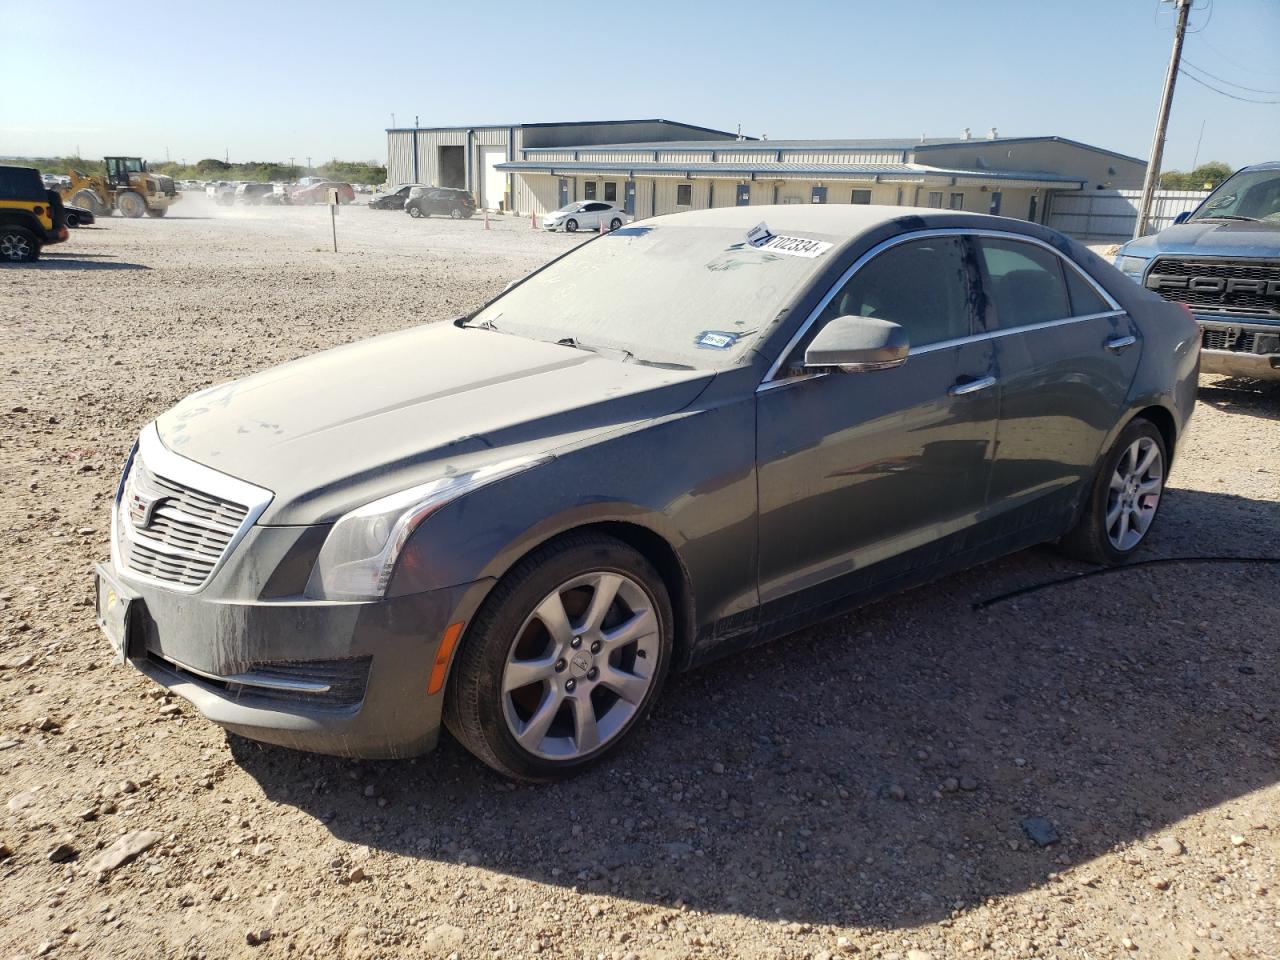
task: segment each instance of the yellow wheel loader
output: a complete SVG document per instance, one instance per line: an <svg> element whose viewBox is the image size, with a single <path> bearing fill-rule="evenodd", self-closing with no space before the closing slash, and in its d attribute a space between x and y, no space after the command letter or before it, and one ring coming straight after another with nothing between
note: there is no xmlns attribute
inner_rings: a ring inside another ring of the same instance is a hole
<svg viewBox="0 0 1280 960"><path fill-rule="evenodd" d="M145 161L135 157L105 157L104 164L106 175L83 173L77 170L70 170L70 185L59 190L65 202L88 209L97 216L110 216L113 210L119 210L122 216L133 218L144 216L163 217L170 206L179 199L173 179L167 176L149 172Z"/></svg>

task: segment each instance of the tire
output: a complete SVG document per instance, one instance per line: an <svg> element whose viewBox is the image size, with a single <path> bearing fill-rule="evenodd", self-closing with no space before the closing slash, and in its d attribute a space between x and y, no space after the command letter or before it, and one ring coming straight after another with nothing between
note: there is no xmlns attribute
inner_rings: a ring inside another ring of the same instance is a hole
<svg viewBox="0 0 1280 960"><path fill-rule="evenodd" d="M1163 435L1149 419L1138 417L1125 427L1103 459L1090 491L1089 498L1075 526L1059 543L1060 550L1073 558L1101 565L1116 565L1125 561L1142 545L1156 518L1168 470L1168 453Z"/></svg>
<svg viewBox="0 0 1280 960"><path fill-rule="evenodd" d="M149 207L146 211L147 216L154 218L162 218L166 216L168 208L160 207L162 208L153 208Z"/></svg>
<svg viewBox="0 0 1280 960"><path fill-rule="evenodd" d="M88 210L96 216L101 214L102 208L98 201L96 194L88 190L82 190L74 194L71 200L71 204Z"/></svg>
<svg viewBox="0 0 1280 960"><path fill-rule="evenodd" d="M416 219L423 217L423 213L418 206L412 206L408 208L408 212L411 217Z"/></svg>
<svg viewBox="0 0 1280 960"><path fill-rule="evenodd" d="M459 208L455 207L450 210L450 218L457 220L463 218L463 211Z"/></svg>
<svg viewBox="0 0 1280 960"><path fill-rule="evenodd" d="M571 218L565 221L564 228L566 232L576 232L578 228L578 223L576 219Z"/></svg>
<svg viewBox="0 0 1280 960"><path fill-rule="evenodd" d="M127 218L139 218L143 216L147 208L144 198L136 192L131 190L121 191L117 196L116 205L122 215Z"/></svg>
<svg viewBox="0 0 1280 960"><path fill-rule="evenodd" d="M654 567L636 550L610 537L585 533L568 535L539 548L509 571L492 591L473 620L456 658L447 688L444 715L448 729L468 751L506 777L532 781L549 781L572 775L620 747L649 712L663 685L671 657L674 620L666 587ZM602 612L598 610L596 597L610 597ZM618 645L610 649L610 634Z"/></svg>
<svg viewBox="0 0 1280 960"><path fill-rule="evenodd" d="M80 227L79 215L75 212L71 210L66 210L64 214L64 222L67 227L72 229Z"/></svg>
<svg viewBox="0 0 1280 960"><path fill-rule="evenodd" d="M621 228L622 224L621 218L615 218L610 221L609 226L609 231L615 231Z"/></svg>
<svg viewBox="0 0 1280 960"><path fill-rule="evenodd" d="M0 228L0 262L21 263L35 262L39 258L40 246L34 234L20 227L9 226Z"/></svg>

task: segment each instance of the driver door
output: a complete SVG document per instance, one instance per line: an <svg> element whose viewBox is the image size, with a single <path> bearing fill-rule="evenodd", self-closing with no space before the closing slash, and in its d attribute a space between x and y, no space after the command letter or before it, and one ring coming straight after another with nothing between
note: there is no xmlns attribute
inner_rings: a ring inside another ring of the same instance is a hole
<svg viewBox="0 0 1280 960"><path fill-rule="evenodd" d="M958 235L939 235L910 240L885 248L832 288L812 326L779 370L795 369L802 361L805 345L827 321L842 315L874 316L903 325L912 343L906 363L896 368L862 373L803 373L764 383L757 393L757 444L760 554L759 585L764 620L786 628L786 621L839 604L851 596L875 593L966 547L965 537L984 509L994 450L998 410L992 343L977 337L980 282L967 239Z"/></svg>

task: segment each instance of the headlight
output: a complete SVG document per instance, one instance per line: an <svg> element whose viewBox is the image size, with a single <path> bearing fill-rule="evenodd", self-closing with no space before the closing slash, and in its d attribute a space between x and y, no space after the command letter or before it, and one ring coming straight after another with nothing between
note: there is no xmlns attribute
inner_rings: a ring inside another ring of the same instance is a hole
<svg viewBox="0 0 1280 960"><path fill-rule="evenodd" d="M1149 260L1141 257L1120 255L1116 257L1114 264L1120 271L1133 278L1137 279L1141 279Z"/></svg>
<svg viewBox="0 0 1280 960"><path fill-rule="evenodd" d="M307 597L328 600L374 600L384 595L400 551L417 526L432 512L446 503L491 482L513 475L549 458L529 456L505 461L468 472L444 477L377 500L344 515L333 526L322 548L305 590Z"/></svg>

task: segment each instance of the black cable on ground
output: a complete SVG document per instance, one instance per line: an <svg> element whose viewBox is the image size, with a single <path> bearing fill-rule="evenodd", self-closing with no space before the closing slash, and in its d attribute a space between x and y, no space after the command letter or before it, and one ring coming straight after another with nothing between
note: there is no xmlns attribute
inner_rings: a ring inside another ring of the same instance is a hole
<svg viewBox="0 0 1280 960"><path fill-rule="evenodd" d="M1173 564L1198 563L1215 564L1219 563L1280 565L1280 557L1231 557L1217 556L1207 557L1192 556L1188 557L1157 558L1109 567L1098 567L1064 577L1021 588L973 603L972 610L979 611L995 604L1009 600L1047 588L1097 576L1121 572L1140 567Z"/></svg>

